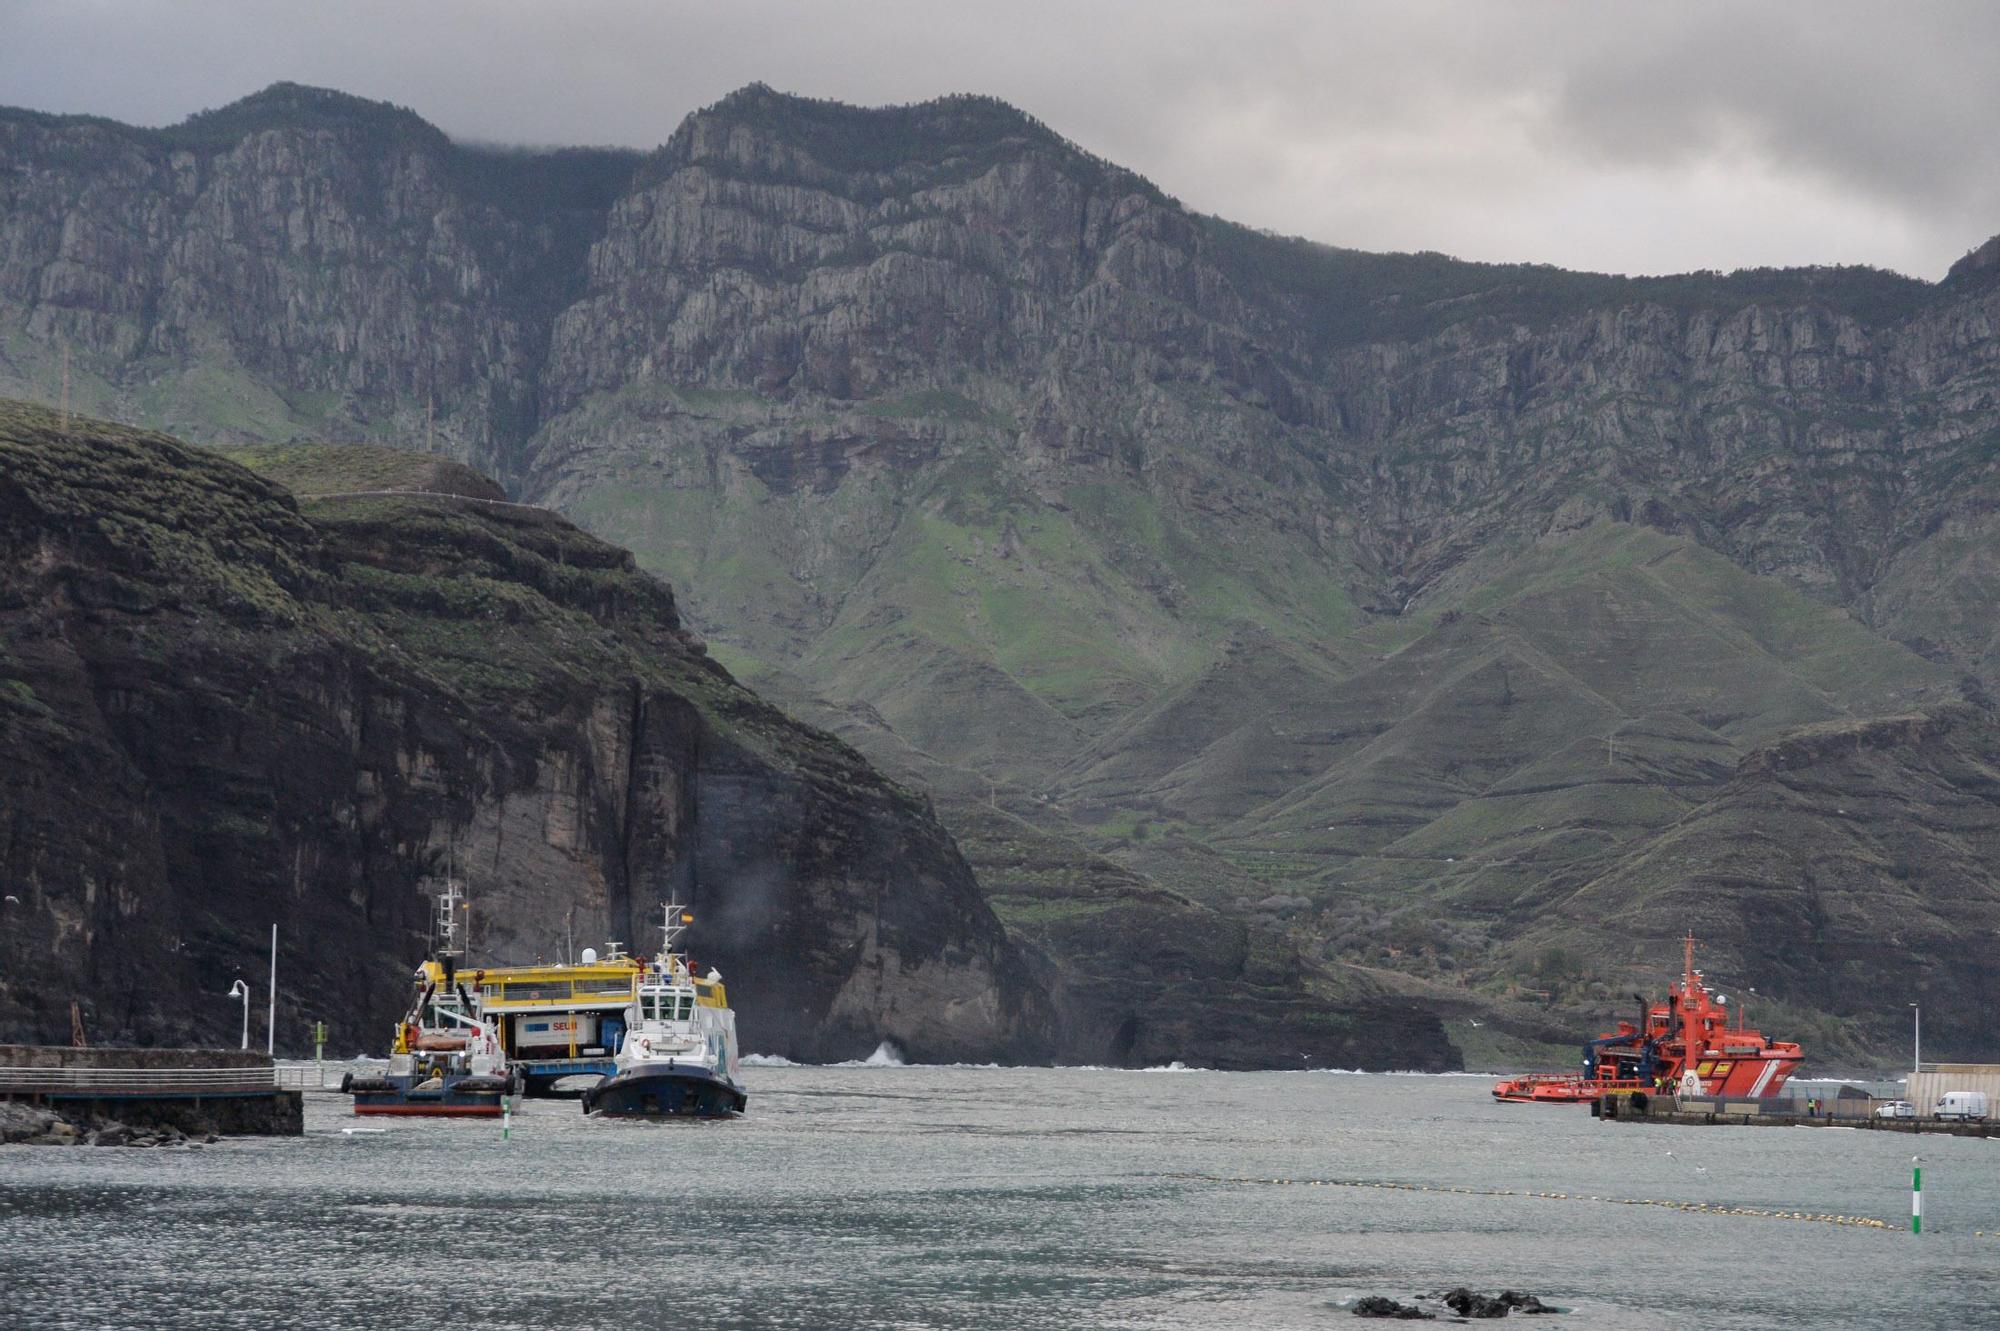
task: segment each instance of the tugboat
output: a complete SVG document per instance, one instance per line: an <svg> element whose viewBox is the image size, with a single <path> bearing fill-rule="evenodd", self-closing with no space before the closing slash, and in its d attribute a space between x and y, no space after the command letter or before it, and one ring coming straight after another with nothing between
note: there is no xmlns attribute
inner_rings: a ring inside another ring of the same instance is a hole
<svg viewBox="0 0 2000 1331"><path fill-rule="evenodd" d="M495 1025L478 1015L476 1004L458 978L458 916L464 897L457 882L448 882L438 901L438 949L416 970L417 996L408 1014L398 1023L386 1075L343 1077L340 1090L353 1096L356 1115L502 1116L507 1096L520 1094L519 1075L510 1071Z"/></svg>
<svg viewBox="0 0 2000 1331"><path fill-rule="evenodd" d="M582 1096L585 1114L609 1117L729 1117L744 1112L748 1097L739 1082L739 1061L734 1020L719 973L712 969L703 974L674 946L694 918L675 903L664 907L661 952L646 965L626 1015L625 1034L614 1059L615 1071Z"/></svg>
<svg viewBox="0 0 2000 1331"><path fill-rule="evenodd" d="M1685 938L1684 975L1664 1001L1647 1007L1642 998L1638 1023L1620 1020L1616 1030L1589 1042L1583 1049L1583 1072L1579 1074L1530 1074L1504 1080L1493 1086L1493 1098L1505 1102L1548 1103L1591 1103L1606 1095L1642 1096L1660 1094L1758 1099L1776 1096L1803 1057L1798 1043L1771 1040L1751 1027L1739 1006L1737 1026L1730 1027L1725 998L1711 992L1693 963L1694 937Z"/></svg>

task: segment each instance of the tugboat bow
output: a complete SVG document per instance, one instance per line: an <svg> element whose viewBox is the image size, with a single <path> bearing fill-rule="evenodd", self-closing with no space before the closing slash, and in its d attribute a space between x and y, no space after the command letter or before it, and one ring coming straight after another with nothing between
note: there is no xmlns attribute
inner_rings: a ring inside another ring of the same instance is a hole
<svg viewBox="0 0 2000 1331"><path fill-rule="evenodd" d="M744 1112L748 1099L738 1080L740 1073L734 1020L720 974L711 968L704 975L675 945L693 919L677 903L664 906L661 950L642 971L633 1003L627 1010L625 1035L615 1057L615 1071L583 1095L586 1114L615 1117L725 1117Z"/></svg>

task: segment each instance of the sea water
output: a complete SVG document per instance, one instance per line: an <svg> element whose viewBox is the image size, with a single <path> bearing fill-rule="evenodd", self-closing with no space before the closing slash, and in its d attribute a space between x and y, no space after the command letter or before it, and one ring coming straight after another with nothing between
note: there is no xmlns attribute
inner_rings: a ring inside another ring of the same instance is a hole
<svg viewBox="0 0 2000 1331"><path fill-rule="evenodd" d="M1370 1293L1403 1299L1456 1286L1527 1291L1572 1311L1534 1324L1561 1328L1986 1326L2000 1314L2000 1142L1820 1128L1689 1128L1594 1121L1583 1108L1495 1104L1482 1077L901 1067L884 1058L869 1066L746 1068L750 1113L728 1122L590 1121L573 1101L528 1101L503 1142L500 1122L363 1119L361 1134L343 1096L307 1095L304 1139L231 1139L200 1150L0 1147L0 1323L11 1327L366 1328L424 1325L493 1328L1298 1328L1357 1325L1348 1305ZM1882 1219L1886 1228L1675 1209L1660 1203ZM1908 1234L1910 1155L1925 1156L1925 1234Z"/></svg>

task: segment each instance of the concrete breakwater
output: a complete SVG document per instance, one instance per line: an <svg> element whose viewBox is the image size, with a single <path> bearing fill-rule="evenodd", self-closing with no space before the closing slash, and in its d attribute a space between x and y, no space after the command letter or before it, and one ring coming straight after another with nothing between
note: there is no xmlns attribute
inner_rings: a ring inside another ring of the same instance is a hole
<svg viewBox="0 0 2000 1331"><path fill-rule="evenodd" d="M148 1144L232 1135L298 1136L303 1134L302 1095L277 1087L273 1061L268 1055L228 1050L76 1048L0 1044L0 1107L5 1108L0 1140L49 1143Z"/></svg>
<svg viewBox="0 0 2000 1331"><path fill-rule="evenodd" d="M1986 1122L1945 1121L1932 1118L1877 1118L1872 1116L1815 1114L1768 1110L1753 1102L1707 1101L1692 1105L1662 1098L1640 1105L1635 1097L1605 1096L1592 1106L1593 1115L1605 1119L1691 1126L1811 1127L1973 1137L2000 1136L2000 1123Z"/></svg>

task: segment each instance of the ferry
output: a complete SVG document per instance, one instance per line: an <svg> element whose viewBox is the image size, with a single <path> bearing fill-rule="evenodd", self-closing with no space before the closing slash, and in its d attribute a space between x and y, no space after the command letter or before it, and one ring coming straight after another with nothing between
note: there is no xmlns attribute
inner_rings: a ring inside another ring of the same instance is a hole
<svg viewBox="0 0 2000 1331"><path fill-rule="evenodd" d="M341 1092L353 1095L356 1115L401 1115L499 1117L521 1089L521 1076L510 1068L495 1025L481 1016L458 971L458 914L464 897L457 883L448 883L438 899L439 947L415 972L417 995L410 1012L397 1024L386 1074L342 1077Z"/></svg>
<svg viewBox="0 0 2000 1331"><path fill-rule="evenodd" d="M711 968L705 974L674 946L693 919L678 904L665 906L660 953L645 965L632 1005L625 1014L623 1037L615 1055L615 1072L583 1094L584 1113L604 1117L728 1117L744 1112L748 1098L742 1087L734 1018L720 974Z"/></svg>
<svg viewBox="0 0 2000 1331"><path fill-rule="evenodd" d="M1694 937L1685 938L1684 972L1679 984L1670 985L1665 1002L1641 1006L1638 1022L1620 1021L1616 1029L1584 1045L1582 1074L1531 1074L1499 1081L1491 1092L1497 1101L1526 1103L1589 1103L1607 1095L1645 1096L1654 1094L1761 1099L1776 1097L1804 1056L1798 1043L1772 1040L1748 1025L1740 1004L1732 1028L1724 996L1712 992L1694 963Z"/></svg>

